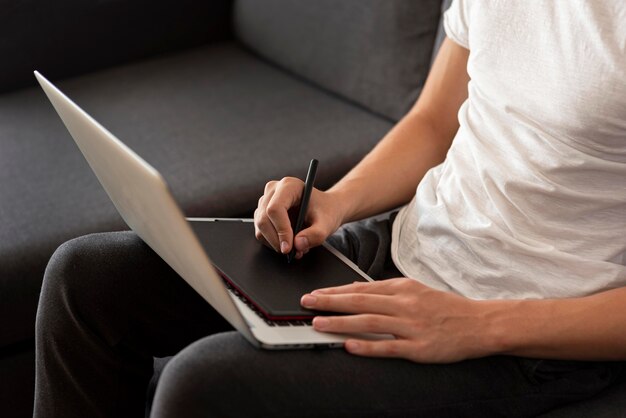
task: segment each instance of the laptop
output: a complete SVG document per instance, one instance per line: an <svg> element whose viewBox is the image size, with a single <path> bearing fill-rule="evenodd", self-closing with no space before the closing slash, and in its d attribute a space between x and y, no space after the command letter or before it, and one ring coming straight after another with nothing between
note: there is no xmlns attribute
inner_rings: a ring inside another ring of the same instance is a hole
<svg viewBox="0 0 626 418"><path fill-rule="evenodd" d="M306 276L293 279L294 271L285 275L286 269L272 265L272 258L281 254L267 254L271 251L256 241L253 234L253 221L249 219L185 218L160 173L109 132L39 73L35 71L35 76L92 169L124 220L133 231L181 276L185 281L254 346L269 349L297 349L319 347L341 347L348 337L375 339L391 337L365 334L353 335L322 333L313 329L308 318L315 314L301 309L298 302L308 283ZM329 277L324 272L324 266L331 264L341 271L343 284L351 283L356 280L372 281L365 273L330 245L325 244L316 250L319 257L325 257L323 263L311 263L309 268L300 264L300 274L313 274L316 278ZM275 288L276 292L263 292L258 280L277 280L282 277ZM223 244L226 240L238 248L245 247L235 260ZM291 300L280 300L284 293L291 294ZM303 259L315 260L310 251ZM215 262L208 257L207 250L216 257ZM249 282L256 272L257 283ZM247 265L248 272L236 268Z"/></svg>

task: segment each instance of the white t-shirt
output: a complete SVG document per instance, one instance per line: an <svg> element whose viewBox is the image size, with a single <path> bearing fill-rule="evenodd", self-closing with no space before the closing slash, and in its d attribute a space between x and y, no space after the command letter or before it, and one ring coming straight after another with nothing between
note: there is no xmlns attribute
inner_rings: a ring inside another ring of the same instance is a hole
<svg viewBox="0 0 626 418"><path fill-rule="evenodd" d="M391 256L402 273L434 288L450 291L475 299L561 298L582 296L626 285L626 0L531 0L455 0L443 19L447 36L470 51L468 64L469 96L458 112L460 127L445 162L429 171L419 185L414 200L400 211L393 228Z"/></svg>

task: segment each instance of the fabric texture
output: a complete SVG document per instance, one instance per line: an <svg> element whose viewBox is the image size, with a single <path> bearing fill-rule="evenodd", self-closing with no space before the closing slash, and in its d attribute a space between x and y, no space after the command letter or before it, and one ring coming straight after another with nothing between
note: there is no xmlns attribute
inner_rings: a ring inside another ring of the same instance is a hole
<svg viewBox="0 0 626 418"><path fill-rule="evenodd" d="M415 102L428 72L441 8L441 0L346 0L339 2L332 0L294 0L290 1L272 0L238 0L234 7L235 35L247 46L272 62L322 87L394 120L401 118Z"/></svg>
<svg viewBox="0 0 626 418"><path fill-rule="evenodd" d="M47 268L37 318L37 364L35 417L79 417L140 416L143 412L154 356L174 355L160 376L151 412L151 417L268 417L362 417L436 415L441 417L486 416L526 417L550 410L557 406L593 396L612 384L621 371L620 363L543 361L511 357L492 357L442 365L419 364L397 359L371 359L349 355L342 349L277 351L256 349L231 328L208 304L132 232L92 234L71 241L58 248ZM343 253L357 255L353 261L371 266L385 264L372 261L362 252L353 253L354 248L365 249L373 259L388 259L389 247L375 248L389 242L389 220L372 223L347 226L353 232L336 241L347 243L349 248L339 248ZM371 246L365 247L356 242L377 236Z"/></svg>
<svg viewBox="0 0 626 418"><path fill-rule="evenodd" d="M267 181L289 175L304 177L309 159L314 157L321 160L317 178L319 187L328 187L369 151L391 126L389 122L298 80L259 60L233 43L224 43L60 82L59 87L90 114L162 173L187 216L240 216L252 213ZM124 229L125 225L41 89L34 88L0 96L0 197L0 237L0 316L11 319L0 326L0 347L32 338L35 311L45 265L55 248L68 239L91 232Z"/></svg>
<svg viewBox="0 0 626 418"><path fill-rule="evenodd" d="M440 20L437 32L435 43L431 60L431 65L435 58L443 41L446 36L445 31L443 24L445 13L449 8L451 6L452 0L443 0L441 8L442 12L442 17Z"/></svg>
<svg viewBox="0 0 626 418"><path fill-rule="evenodd" d="M492 2L457 0L446 14L444 24L450 38L469 49L469 97L459 111L460 128L444 163L430 170L423 179L411 204L400 212L394 234L393 257L401 272L434 287L476 299L561 298L583 296L626 285L626 98L626 25L626 3L620 1L555 3L548 1L526 2Z"/></svg>
<svg viewBox="0 0 626 418"><path fill-rule="evenodd" d="M114 65L182 48L187 48L231 37L230 17L232 0L215 0L200 2L193 0L100 0L96 1L68 0L53 2L42 0L2 1L2 12L0 16L0 54L3 58L0 74L0 93L36 83L32 71L38 70L52 79L76 75Z"/></svg>
<svg viewBox="0 0 626 418"><path fill-rule="evenodd" d="M391 232L393 223L397 215L396 211L383 216L350 223L342 226L338 231L328 238L328 242L356 264L359 268L373 278L380 279L385 279L401 277L401 274L393 262L390 249L391 245Z"/></svg>
<svg viewBox="0 0 626 418"><path fill-rule="evenodd" d="M551 411L541 415L537 418L565 418L580 417L585 418L589 417L600 418L612 418L624 416L626 412L626 383L624 373L622 373L622 379L621 383L615 385L605 391L599 396L580 402L575 402Z"/></svg>

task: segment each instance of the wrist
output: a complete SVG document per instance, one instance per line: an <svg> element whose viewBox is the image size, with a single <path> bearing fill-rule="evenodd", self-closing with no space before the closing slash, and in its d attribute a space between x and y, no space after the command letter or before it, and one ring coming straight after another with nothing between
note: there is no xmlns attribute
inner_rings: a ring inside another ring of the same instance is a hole
<svg viewBox="0 0 626 418"><path fill-rule="evenodd" d="M546 340L553 337L555 332L553 328L554 323L559 320L555 316L555 300L504 300L484 301L483 315L484 323L484 342L492 354L526 356L534 356L545 351Z"/></svg>
<svg viewBox="0 0 626 418"><path fill-rule="evenodd" d="M478 317L480 341L487 355L507 355L514 354L516 342L515 334L520 330L520 319L517 313L523 301L513 300L489 300L487 301L478 301Z"/></svg>
<svg viewBox="0 0 626 418"><path fill-rule="evenodd" d="M355 213L356 209L354 206L354 194L348 189L339 185L335 185L325 192L332 200L335 205L336 211L336 215L340 225L355 220Z"/></svg>

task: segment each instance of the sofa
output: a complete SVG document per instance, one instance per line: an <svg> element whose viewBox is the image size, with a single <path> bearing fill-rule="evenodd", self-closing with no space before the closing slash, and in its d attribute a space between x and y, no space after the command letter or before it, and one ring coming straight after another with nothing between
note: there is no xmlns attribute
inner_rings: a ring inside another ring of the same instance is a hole
<svg viewBox="0 0 626 418"><path fill-rule="evenodd" d="M318 186L327 188L358 162L410 107L420 92L434 54L443 36L439 19L450 1L430 0L216 0L201 2L190 0L115 0L46 2L42 0L5 1L0 18L0 51L4 61L0 69L0 316L0 403L3 417L32 416L34 377L34 322L43 273L49 257L63 241L93 232L127 229L31 74L36 69L49 78L90 114L163 173L186 216L250 217L266 181L289 175L303 177L310 157L319 158ZM590 400L546 413L545 417L586 416L626 416L626 381Z"/></svg>

